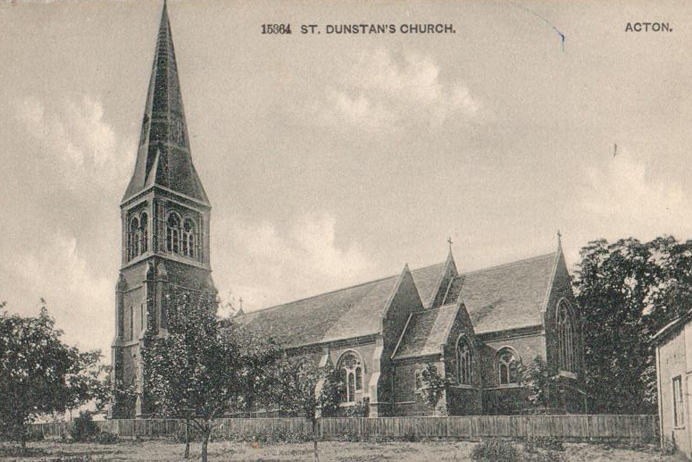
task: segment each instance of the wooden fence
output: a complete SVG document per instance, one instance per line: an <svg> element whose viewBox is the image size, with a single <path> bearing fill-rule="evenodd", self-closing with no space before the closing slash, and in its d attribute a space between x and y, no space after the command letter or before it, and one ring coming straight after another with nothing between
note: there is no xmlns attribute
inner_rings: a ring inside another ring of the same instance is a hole
<svg viewBox="0 0 692 462"><path fill-rule="evenodd" d="M658 427L656 415L530 415L526 416L465 416L431 417L333 418L322 418L319 425L320 436L325 439L342 438L375 438L380 437L403 438L426 438L477 439L491 437L524 438L532 436L550 436L570 440L582 440L619 439L640 442L654 442L657 438ZM222 437L288 434L310 434L312 430L309 422L301 418L235 418L216 420L215 434ZM169 419L121 419L96 422L101 429L124 437L154 438L181 435L184 431L184 421ZM35 429L47 437L60 437L67 434L69 424L64 423L35 424Z"/></svg>

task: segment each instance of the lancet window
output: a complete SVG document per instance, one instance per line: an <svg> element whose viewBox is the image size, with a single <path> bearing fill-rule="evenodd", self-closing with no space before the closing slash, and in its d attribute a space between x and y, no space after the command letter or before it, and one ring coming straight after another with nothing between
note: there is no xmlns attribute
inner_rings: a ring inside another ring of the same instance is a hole
<svg viewBox="0 0 692 462"><path fill-rule="evenodd" d="M139 242L138 238L139 230L139 221L137 217L131 219L129 228L128 233L128 260L135 258L139 253Z"/></svg>
<svg viewBox="0 0 692 462"><path fill-rule="evenodd" d="M456 376L458 384L464 384L468 385L472 383L472 352L468 340L464 337L460 337L457 343L456 350L456 363L457 367Z"/></svg>
<svg viewBox="0 0 692 462"><path fill-rule="evenodd" d="M364 371L363 366L360 360L354 352L346 352L340 359L338 365L341 389L341 402L346 403L351 403L356 401L356 394L362 392L363 388L363 377Z"/></svg>
<svg viewBox="0 0 692 462"><path fill-rule="evenodd" d="M567 302L564 300L558 304L556 316L556 320L558 347L558 354L560 369L564 371L572 372L576 372L577 368L577 345L573 319L572 320L571 311Z"/></svg>
<svg viewBox="0 0 692 462"><path fill-rule="evenodd" d="M180 228L181 221L179 216L175 213L171 213L168 218L166 224L166 247L169 252L180 253L181 226Z"/></svg>
<svg viewBox="0 0 692 462"><path fill-rule="evenodd" d="M513 350L509 348L503 348L498 352L496 361L497 363L498 383L502 385L519 384L519 361Z"/></svg>

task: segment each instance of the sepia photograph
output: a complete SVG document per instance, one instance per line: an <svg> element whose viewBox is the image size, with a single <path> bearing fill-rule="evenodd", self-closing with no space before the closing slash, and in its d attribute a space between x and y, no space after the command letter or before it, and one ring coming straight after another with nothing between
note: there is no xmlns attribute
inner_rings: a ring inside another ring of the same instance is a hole
<svg viewBox="0 0 692 462"><path fill-rule="evenodd" d="M606 0L120 0L0 1L0 252L0 460L29 462L162 461L261 461L676 462L692 459L692 148L692 3L680 1Z"/></svg>

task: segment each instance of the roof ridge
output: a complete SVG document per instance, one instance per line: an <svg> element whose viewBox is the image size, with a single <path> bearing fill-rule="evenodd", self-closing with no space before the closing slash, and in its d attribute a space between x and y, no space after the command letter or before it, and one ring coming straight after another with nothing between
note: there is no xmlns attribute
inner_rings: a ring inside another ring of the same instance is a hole
<svg viewBox="0 0 692 462"><path fill-rule="evenodd" d="M451 333L455 321L459 311L463 302L461 303L458 302L454 304L455 315L450 318L449 323L445 331L445 335L443 340L443 344L446 343Z"/></svg>
<svg viewBox="0 0 692 462"><path fill-rule="evenodd" d="M250 316L250 315L277 309L301 302L314 299L321 297L371 284L377 283L394 278L399 277L401 273L396 274L360 283L305 297L297 299L284 303L246 312L242 317ZM476 270L462 273L458 273L456 277L463 277L467 275L502 268L529 261L552 256L557 252L553 252L527 258ZM419 271L432 268L438 266L446 265L446 261L417 268L410 271L413 274ZM442 305L433 309L429 308L422 311L420 313L438 309L452 304Z"/></svg>
<svg viewBox="0 0 692 462"><path fill-rule="evenodd" d="M465 276L471 274L493 270L511 266L518 264L524 263L530 261L548 257L553 257L556 252L552 252L540 255L526 258L514 261L508 262L493 266L479 269L458 274L460 276Z"/></svg>
<svg viewBox="0 0 692 462"><path fill-rule="evenodd" d="M254 310L246 313L246 316L256 313L263 312L274 309L285 307L285 306L301 302L318 298L324 296L330 295L335 293L357 288L371 284L382 282L389 279L397 278L402 274L398 274L389 276L360 283L350 286L344 287L321 293L297 299L284 303Z"/></svg>
<svg viewBox="0 0 692 462"><path fill-rule="evenodd" d="M441 305L435 308L430 308L424 309L420 311L412 312L411 314L415 315L422 314L426 314L435 311L437 311L443 308L447 308L451 306L455 306L457 304L455 303L449 303L447 304Z"/></svg>

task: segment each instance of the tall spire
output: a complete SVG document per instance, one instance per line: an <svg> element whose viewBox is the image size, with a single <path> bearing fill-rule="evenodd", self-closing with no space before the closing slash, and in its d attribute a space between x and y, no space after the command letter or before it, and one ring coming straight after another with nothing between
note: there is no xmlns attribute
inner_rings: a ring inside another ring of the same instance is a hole
<svg viewBox="0 0 692 462"><path fill-rule="evenodd" d="M166 3L164 0L143 120L135 169L123 199L123 201L155 185L175 191L207 204L208 199L192 162L187 128L170 24Z"/></svg>

